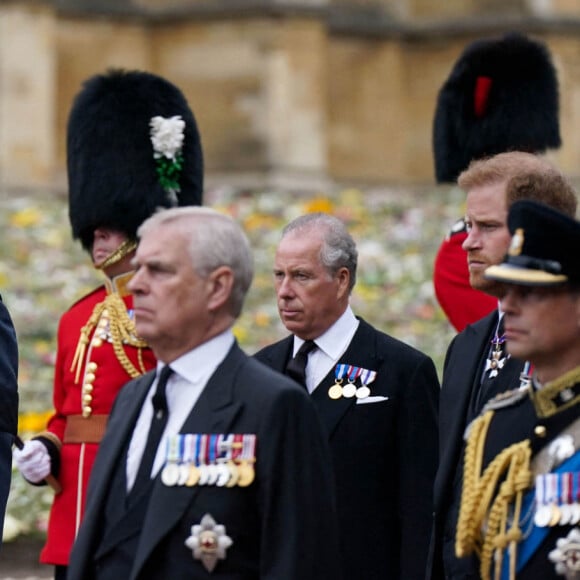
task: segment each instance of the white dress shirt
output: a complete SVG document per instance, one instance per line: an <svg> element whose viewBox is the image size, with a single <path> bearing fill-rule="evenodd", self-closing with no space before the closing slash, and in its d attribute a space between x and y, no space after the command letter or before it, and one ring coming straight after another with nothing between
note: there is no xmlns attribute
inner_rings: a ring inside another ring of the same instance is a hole
<svg viewBox="0 0 580 580"><path fill-rule="evenodd" d="M336 364L348 347L358 327L359 323L349 305L342 315L325 333L315 339L317 349L310 352L306 369L306 385L309 393L313 392L318 385ZM294 335L294 343L293 356L294 356L305 341Z"/></svg>
<svg viewBox="0 0 580 580"><path fill-rule="evenodd" d="M166 391L168 410L168 421L158 448L151 474L157 474L165 462L166 454L167 437L177 434L190 413L210 378L229 351L234 341L234 337L230 329L169 363L174 372L168 380ZM144 450L153 413L153 406L151 400L155 392L160 371L165 365L161 362L157 363L157 377L153 382L141 409L128 450L126 468L127 490L131 489L134 483Z"/></svg>

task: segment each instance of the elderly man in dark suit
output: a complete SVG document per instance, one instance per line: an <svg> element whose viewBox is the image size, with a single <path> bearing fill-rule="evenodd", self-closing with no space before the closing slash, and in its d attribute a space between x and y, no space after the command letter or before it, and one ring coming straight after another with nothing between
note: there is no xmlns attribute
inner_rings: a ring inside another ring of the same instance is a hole
<svg viewBox="0 0 580 580"><path fill-rule="evenodd" d="M479 577L478 565L473 557L456 558L455 553L455 537L460 498L464 432L469 424L479 413L488 400L501 393L518 387L526 363L506 353L501 310L496 309L492 313L466 328L450 343L445 360L442 384L439 421L440 463L435 481L434 494L435 518L426 578L437 580L441 578L462 580ZM473 287L496 297L501 295L504 286L484 277L485 269L501 262L508 249L511 237L507 225L508 208L519 199L529 199L544 202L573 217L577 203L574 189L558 169L541 156L520 152L508 152L474 162L459 176L458 183L467 192L466 217L469 234L464 242L470 274L470 282Z"/></svg>
<svg viewBox="0 0 580 580"><path fill-rule="evenodd" d="M5 512L11 481L12 459L12 445L17 431L18 415L18 391L17 386L18 364L18 350L15 330L9 312L0 297L0 436L0 544L1 542Z"/></svg>
<svg viewBox="0 0 580 580"><path fill-rule="evenodd" d="M419 351L377 330L354 314L349 305L349 298L356 279L357 253L354 241L340 220L327 214L309 214L298 218L285 227L275 257L274 278L280 317L291 335L257 353L257 358L279 371L286 371L308 389L320 415L330 443L337 490L342 571L347 580L403 579L410 580L422 577L428 544L432 506L432 484L437 462L437 406L439 386L433 361ZM301 359L307 363L304 371L298 363Z"/></svg>
<svg viewBox="0 0 580 580"><path fill-rule="evenodd" d="M90 479L85 517L71 557L68 580L166 580L221 578L232 580L303 580L340 579L333 486L329 453L316 412L307 395L290 380L243 354L230 329L239 315L253 275L251 251L241 228L230 218L206 207L167 209L146 221L138 232L141 238L135 258L136 273L129 286L133 293L137 332L150 344L158 359L158 370L128 383L118 396Z"/></svg>

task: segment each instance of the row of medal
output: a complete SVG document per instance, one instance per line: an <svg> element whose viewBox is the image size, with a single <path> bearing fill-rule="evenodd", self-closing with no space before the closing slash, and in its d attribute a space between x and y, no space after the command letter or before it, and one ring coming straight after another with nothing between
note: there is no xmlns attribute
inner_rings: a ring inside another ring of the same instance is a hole
<svg viewBox="0 0 580 580"><path fill-rule="evenodd" d="M580 520L580 472L566 472L562 473L551 473L536 475L535 495L536 507L534 518L535 525L539 527L551 527L561 525L576 525Z"/></svg>
<svg viewBox="0 0 580 580"><path fill-rule="evenodd" d="M344 364L338 364L335 368L335 384L329 388L328 395L331 399L348 398L357 397L355 398L363 399L369 396L371 392L368 386L375 380L377 372L352 365ZM355 384L358 379L360 382L360 387ZM346 377L347 383L342 385Z"/></svg>
<svg viewBox="0 0 580 580"><path fill-rule="evenodd" d="M256 448L256 434L177 434L167 438L166 455L166 461L161 473L161 479L165 486L192 486L247 487L253 482L255 475L254 467Z"/></svg>

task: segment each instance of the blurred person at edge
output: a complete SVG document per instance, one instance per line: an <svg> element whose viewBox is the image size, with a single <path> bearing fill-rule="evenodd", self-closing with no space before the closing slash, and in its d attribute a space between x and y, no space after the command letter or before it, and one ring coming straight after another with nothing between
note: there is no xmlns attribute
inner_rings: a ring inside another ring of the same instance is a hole
<svg viewBox="0 0 580 580"><path fill-rule="evenodd" d="M17 339L13 323L9 311L0 297L0 362L0 541L2 536L6 506L10 489L12 470L12 445L17 432L18 414L18 350Z"/></svg>
<svg viewBox="0 0 580 580"><path fill-rule="evenodd" d="M87 79L74 101L69 117L67 131L67 157L69 188L69 214L73 235L90 254L94 265L105 274L104 284L75 303L59 322L53 398L55 411L45 430L15 452L16 465L30 483L41 485L47 483L56 489L50 514L46 543L40 554L40 562L56 566L56 580L66 579L70 551L84 513L87 484L113 401L124 384L154 367L157 361L145 341L138 336L133 318L133 298L127 287L134 273L131 261L135 255L137 227L160 206L201 204L203 176L202 153L196 121L182 92L167 80L147 72L112 70ZM175 150L161 152L159 142L163 127ZM173 173L173 183L164 178L163 168L175 168L176 163L182 167Z"/></svg>
<svg viewBox="0 0 580 580"><path fill-rule="evenodd" d="M561 171L543 157L524 152L509 152L473 162L459 177L458 184L466 193L466 221L469 233L463 245L468 257L471 286L496 297L496 309L480 320L468 326L452 340L448 348L444 364L439 417L439 452L440 460L434 486L434 517L430 556L427 563L427 578L466 579L479 577L473 558L457 558L454 549L455 534L460 499L464 438L465 429L480 412L488 400L504 392L518 387L524 367L524 362L508 355L505 349L505 335L503 329L503 313L497 302L503 286L484 277L485 268L500 263L508 250L510 238L507 222L508 210L513 203L521 199L536 200L556 208L571 216L575 215L577 204L576 192Z"/></svg>

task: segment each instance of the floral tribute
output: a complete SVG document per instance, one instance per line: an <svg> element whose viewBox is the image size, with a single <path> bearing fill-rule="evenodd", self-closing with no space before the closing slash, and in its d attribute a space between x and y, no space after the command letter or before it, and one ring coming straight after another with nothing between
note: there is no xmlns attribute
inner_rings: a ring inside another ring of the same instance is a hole
<svg viewBox="0 0 580 580"><path fill-rule="evenodd" d="M185 123L179 115L168 118L156 116L150 119L150 132L156 164L156 169L160 185L164 188L172 205L177 205L177 195L180 190L179 180L183 165L182 146L183 148Z"/></svg>

